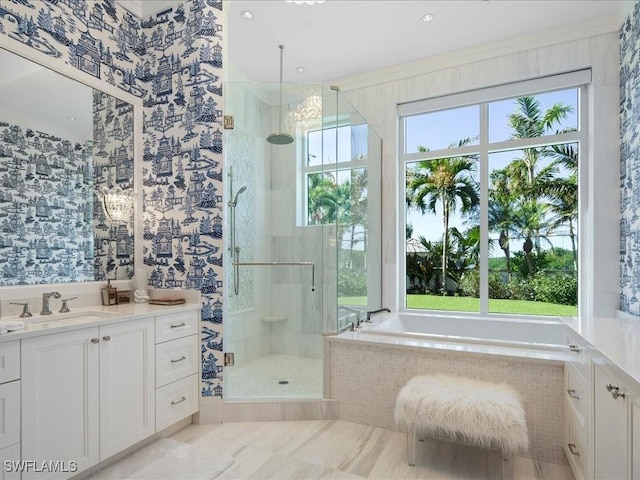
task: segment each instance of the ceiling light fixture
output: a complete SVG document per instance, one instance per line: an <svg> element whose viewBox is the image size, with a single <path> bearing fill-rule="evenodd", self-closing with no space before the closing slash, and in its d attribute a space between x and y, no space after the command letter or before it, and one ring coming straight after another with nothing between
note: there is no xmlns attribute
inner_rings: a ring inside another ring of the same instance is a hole
<svg viewBox="0 0 640 480"><path fill-rule="evenodd" d="M303 73L305 71L305 67L301 66L297 66L299 67L296 67L296 71L299 73Z"/></svg>
<svg viewBox="0 0 640 480"><path fill-rule="evenodd" d="M298 5L307 4L305 5L321 4L325 2L325 0L285 0L286 3L293 3L297 5Z"/></svg>
<svg viewBox="0 0 640 480"><path fill-rule="evenodd" d="M253 19L253 14L252 12L248 10L243 10L240 14L243 19L248 20Z"/></svg>
<svg viewBox="0 0 640 480"><path fill-rule="evenodd" d="M426 23L432 21L434 17L434 15L430 13L426 13L421 17L422 21Z"/></svg>
<svg viewBox="0 0 640 480"><path fill-rule="evenodd" d="M295 131L299 133L305 133L312 130L318 130L322 128L322 97L319 95L310 95L310 96L293 108L289 113L287 120L288 126L290 131Z"/></svg>

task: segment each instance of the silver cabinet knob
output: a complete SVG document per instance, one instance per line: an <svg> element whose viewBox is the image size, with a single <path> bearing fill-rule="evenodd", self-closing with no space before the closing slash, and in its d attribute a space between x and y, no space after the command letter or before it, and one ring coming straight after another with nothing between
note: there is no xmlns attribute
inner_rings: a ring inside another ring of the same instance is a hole
<svg viewBox="0 0 640 480"><path fill-rule="evenodd" d="M110 341L111 339L112 338L108 335L106 335L102 337L104 341Z"/></svg>
<svg viewBox="0 0 640 480"><path fill-rule="evenodd" d="M580 353L582 349L577 345L573 344L568 345L568 346L570 350L571 351L576 353Z"/></svg>
<svg viewBox="0 0 640 480"><path fill-rule="evenodd" d="M575 389L569 389L568 388L567 393L571 398L579 400L581 398L579 394L577 393Z"/></svg>
<svg viewBox="0 0 640 480"><path fill-rule="evenodd" d="M573 455L580 457L580 453L575 443L570 443L567 445L570 452Z"/></svg>
<svg viewBox="0 0 640 480"><path fill-rule="evenodd" d="M96 344L100 342L100 339L98 338L92 338L91 341L93 344Z"/></svg>

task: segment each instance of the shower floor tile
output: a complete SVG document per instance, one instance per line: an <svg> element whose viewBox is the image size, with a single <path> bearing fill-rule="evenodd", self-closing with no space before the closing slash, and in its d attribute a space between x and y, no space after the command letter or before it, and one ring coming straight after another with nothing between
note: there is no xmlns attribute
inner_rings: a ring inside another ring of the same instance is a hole
<svg viewBox="0 0 640 480"><path fill-rule="evenodd" d="M269 355L244 365L225 368L225 392L227 400L277 399L288 398L302 399L307 398L322 398L323 390L323 363L322 359L285 355Z"/></svg>

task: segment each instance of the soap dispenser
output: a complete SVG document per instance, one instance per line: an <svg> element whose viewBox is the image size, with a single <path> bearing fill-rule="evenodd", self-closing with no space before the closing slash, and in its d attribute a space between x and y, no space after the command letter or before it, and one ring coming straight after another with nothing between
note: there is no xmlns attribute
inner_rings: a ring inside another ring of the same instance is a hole
<svg viewBox="0 0 640 480"><path fill-rule="evenodd" d="M111 286L109 278L107 281L107 285L101 289L102 300L102 304L106 306L118 304L117 297L117 289Z"/></svg>

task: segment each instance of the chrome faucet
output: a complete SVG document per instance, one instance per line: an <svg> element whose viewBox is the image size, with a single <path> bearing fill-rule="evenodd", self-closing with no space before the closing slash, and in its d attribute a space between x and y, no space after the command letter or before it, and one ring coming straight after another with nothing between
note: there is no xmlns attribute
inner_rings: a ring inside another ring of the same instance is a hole
<svg viewBox="0 0 640 480"><path fill-rule="evenodd" d="M50 297L59 298L61 297L60 293L56 292L51 292L49 293L43 293L42 300L42 309L40 313L40 315L49 315L53 313L50 309Z"/></svg>
<svg viewBox="0 0 640 480"><path fill-rule="evenodd" d="M388 308L380 308L380 309L372 311L367 311L366 314L366 320L364 320L368 323L371 322L371 316L382 312L389 312L390 314L391 310Z"/></svg>

